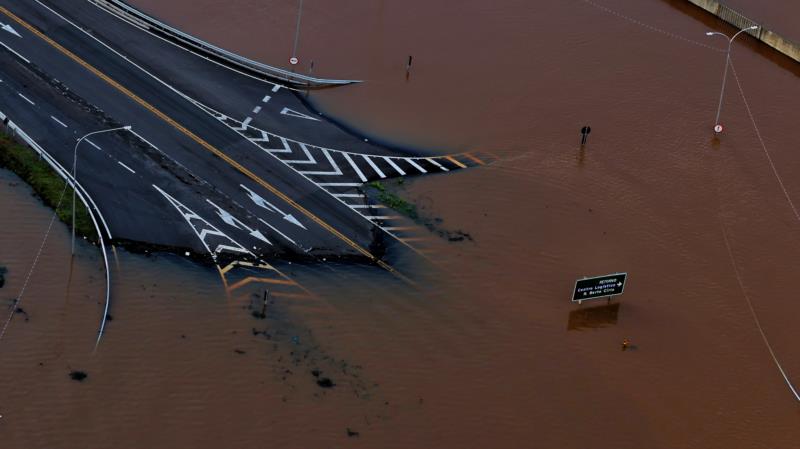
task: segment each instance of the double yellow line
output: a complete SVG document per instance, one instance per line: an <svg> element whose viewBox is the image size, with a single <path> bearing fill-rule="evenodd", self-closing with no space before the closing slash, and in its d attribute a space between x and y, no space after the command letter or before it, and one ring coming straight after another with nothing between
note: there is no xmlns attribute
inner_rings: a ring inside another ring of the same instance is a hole
<svg viewBox="0 0 800 449"><path fill-rule="evenodd" d="M413 284L414 283L383 261L374 256L368 251L296 202L272 185L256 175L251 171L158 109L90 64L43 33L33 26L14 14L4 7L0 5L0 11L14 21L31 32L66 56L110 85L200 145L279 198L360 253L384 269L405 281Z"/></svg>

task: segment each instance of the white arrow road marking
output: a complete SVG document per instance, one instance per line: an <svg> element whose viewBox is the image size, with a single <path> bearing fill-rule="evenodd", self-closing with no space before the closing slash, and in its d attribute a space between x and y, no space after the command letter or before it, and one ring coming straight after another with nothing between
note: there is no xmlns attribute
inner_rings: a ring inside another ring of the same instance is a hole
<svg viewBox="0 0 800 449"><path fill-rule="evenodd" d="M297 226L307 230L307 228L301 223L291 214L287 214L282 211L277 207L271 203L266 200L255 192L240 184L240 185L248 194L252 201L260 207L277 213L281 215L284 219Z"/></svg>
<svg viewBox="0 0 800 449"><path fill-rule="evenodd" d="M238 229L244 229L252 236L262 241L271 245L273 244L258 230L251 228L217 205L210 200L206 199L206 201L217 209L217 213L224 222Z"/></svg>
<svg viewBox="0 0 800 449"><path fill-rule="evenodd" d="M0 28L20 38L23 36L19 35L16 31L11 25L5 24L0 23Z"/></svg>
<svg viewBox="0 0 800 449"><path fill-rule="evenodd" d="M216 263L218 253L224 250L237 253L244 253L255 257L254 254L246 249L240 244L225 234L203 218L155 185L151 185L160 193L175 207L200 240L203 245ZM205 239L208 235L226 239L232 243L228 245L220 244L212 251ZM203 226L201 231L198 231L198 227L192 221L199 221Z"/></svg>
<svg viewBox="0 0 800 449"><path fill-rule="evenodd" d="M287 107L285 107L281 110L280 114L285 115L292 117L301 118L314 121L319 121L319 119L312 116L306 115L291 109Z"/></svg>

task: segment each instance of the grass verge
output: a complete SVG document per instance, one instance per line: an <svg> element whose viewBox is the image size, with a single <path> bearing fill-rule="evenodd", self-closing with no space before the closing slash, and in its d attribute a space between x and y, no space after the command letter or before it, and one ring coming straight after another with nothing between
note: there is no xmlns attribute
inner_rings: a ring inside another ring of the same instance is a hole
<svg viewBox="0 0 800 449"><path fill-rule="evenodd" d="M15 173L32 187L37 196L49 207L55 208L65 187L65 181L33 150L16 142L8 135L0 132L0 167L6 168ZM92 242L98 242L98 237L86 207L80 200L76 200L76 234L85 237ZM70 226L72 218L72 189L68 186L63 201L57 211L57 215L61 221Z"/></svg>
<svg viewBox="0 0 800 449"><path fill-rule="evenodd" d="M387 190L385 185L378 181L374 181L367 184L378 192L378 200L385 205L415 220L419 218L417 207L413 204L407 201L395 194Z"/></svg>

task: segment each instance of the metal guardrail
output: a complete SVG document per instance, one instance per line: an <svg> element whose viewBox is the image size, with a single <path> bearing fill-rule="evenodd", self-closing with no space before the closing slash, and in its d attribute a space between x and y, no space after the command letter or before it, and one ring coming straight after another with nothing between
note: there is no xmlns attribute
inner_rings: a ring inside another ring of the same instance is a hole
<svg viewBox="0 0 800 449"><path fill-rule="evenodd" d="M265 64L252 60L216 46L161 22L119 0L88 0L89 2L106 11L135 26L151 33L175 45L190 51L219 64L253 77L270 81L276 81L300 88L318 88L338 86L362 82L358 80L348 80L316 78Z"/></svg>
<svg viewBox="0 0 800 449"><path fill-rule="evenodd" d="M108 258L102 226L108 234L109 239L112 238L105 220L96 204L84 187L74 178L72 174L23 130L0 110L0 128L7 132L14 138L20 140L37 153L75 192L77 196L84 205L92 221L98 236L100 249L102 253L106 277L105 306L95 345L96 350L104 333L110 309L110 286L111 282Z"/></svg>

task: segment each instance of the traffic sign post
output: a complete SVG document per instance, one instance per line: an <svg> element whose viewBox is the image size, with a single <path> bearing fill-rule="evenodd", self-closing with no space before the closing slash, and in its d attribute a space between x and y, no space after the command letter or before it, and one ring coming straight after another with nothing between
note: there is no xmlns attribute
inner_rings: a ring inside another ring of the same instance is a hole
<svg viewBox="0 0 800 449"><path fill-rule="evenodd" d="M580 304L586 300L606 297L610 300L612 296L619 295L623 293L627 276L627 273L616 273L614 274L577 280L575 286L573 294L572 301Z"/></svg>
<svg viewBox="0 0 800 449"><path fill-rule="evenodd" d="M297 65L299 61L298 58L294 57L291 57L289 60L290 64L293 65Z"/></svg>

